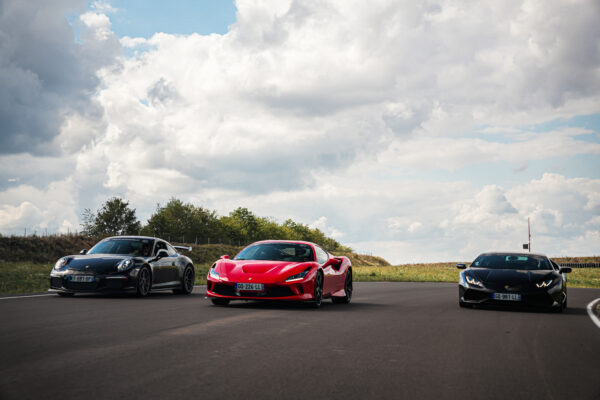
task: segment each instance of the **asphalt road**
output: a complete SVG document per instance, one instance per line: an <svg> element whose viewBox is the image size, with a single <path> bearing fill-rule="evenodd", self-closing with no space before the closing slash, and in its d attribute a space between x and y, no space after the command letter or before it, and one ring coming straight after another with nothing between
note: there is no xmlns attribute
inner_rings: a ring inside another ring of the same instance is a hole
<svg viewBox="0 0 600 400"><path fill-rule="evenodd" d="M328 301L318 311L294 304L236 303L228 307L216 307L203 297L204 288L197 288L190 297L159 293L143 299L127 295L119 296L35 297L0 301L0 399L88 399L105 398L160 399L213 398L236 399L487 399L600 399L600 330L587 315L586 305L600 294L600 290L569 288L569 309L563 314L540 312L458 308L456 284L426 283L357 283L352 305L335 305Z"/></svg>

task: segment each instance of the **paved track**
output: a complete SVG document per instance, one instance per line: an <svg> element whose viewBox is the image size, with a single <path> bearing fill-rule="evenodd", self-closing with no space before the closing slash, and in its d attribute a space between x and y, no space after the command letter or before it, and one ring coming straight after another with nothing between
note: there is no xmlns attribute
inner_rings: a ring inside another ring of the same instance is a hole
<svg viewBox="0 0 600 400"><path fill-rule="evenodd" d="M422 283L357 283L352 305L334 305L327 301L319 311L297 305L254 303L238 303L226 308L212 306L203 296L204 288L197 288L190 297L159 293L144 299L128 296L78 296L74 298L42 297L0 301L0 399L93 399L100 398L165 399L297 399L510 399L600 399L600 330L587 316L586 305L600 294L600 289L569 289L569 308L565 314L458 308L456 284Z"/></svg>

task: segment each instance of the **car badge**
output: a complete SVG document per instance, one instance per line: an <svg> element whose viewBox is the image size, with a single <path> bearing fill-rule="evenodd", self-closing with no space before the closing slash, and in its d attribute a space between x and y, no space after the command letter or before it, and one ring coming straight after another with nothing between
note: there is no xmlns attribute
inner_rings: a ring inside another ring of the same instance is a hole
<svg viewBox="0 0 600 400"><path fill-rule="evenodd" d="M89 265L87 265L86 264L85 269L89 269Z"/></svg>
<svg viewBox="0 0 600 400"><path fill-rule="evenodd" d="M253 279L250 277L249 280L250 281Z"/></svg>
<svg viewBox="0 0 600 400"><path fill-rule="evenodd" d="M505 285L505 289L509 289L510 288L509 285Z"/></svg>

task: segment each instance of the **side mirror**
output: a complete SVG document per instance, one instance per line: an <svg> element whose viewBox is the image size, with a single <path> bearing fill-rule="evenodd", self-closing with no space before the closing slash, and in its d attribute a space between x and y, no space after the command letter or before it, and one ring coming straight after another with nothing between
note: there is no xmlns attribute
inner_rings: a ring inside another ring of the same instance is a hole
<svg viewBox="0 0 600 400"><path fill-rule="evenodd" d="M169 256L168 252L166 250L162 249L160 250L159 250L157 254L156 259L159 259L164 258Z"/></svg>
<svg viewBox="0 0 600 400"><path fill-rule="evenodd" d="M229 259L229 256L227 255L223 255L219 258L222 259Z"/></svg>
<svg viewBox="0 0 600 400"><path fill-rule="evenodd" d="M456 263L456 267L459 269L466 269L466 264L462 263L458 263L457 265Z"/></svg>
<svg viewBox="0 0 600 400"><path fill-rule="evenodd" d="M559 269L559 273L568 273L572 272L572 268L570 267L562 267Z"/></svg>
<svg viewBox="0 0 600 400"><path fill-rule="evenodd" d="M79 254L83 255L87 254L87 249L84 249L80 250Z"/></svg>

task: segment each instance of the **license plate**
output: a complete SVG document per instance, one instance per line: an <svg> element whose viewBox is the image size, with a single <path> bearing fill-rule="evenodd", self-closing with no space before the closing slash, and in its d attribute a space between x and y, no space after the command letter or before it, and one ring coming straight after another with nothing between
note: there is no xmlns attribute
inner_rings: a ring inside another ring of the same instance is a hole
<svg viewBox="0 0 600 400"><path fill-rule="evenodd" d="M236 283L235 286L236 290L249 291L264 291L264 284L258 283Z"/></svg>
<svg viewBox="0 0 600 400"><path fill-rule="evenodd" d="M94 276L90 275L73 275L70 277L70 281L73 282L84 282L89 283L94 281Z"/></svg>
<svg viewBox="0 0 600 400"><path fill-rule="evenodd" d="M492 297L494 300L513 301L521 301L521 295L516 293L494 293L493 292Z"/></svg>

